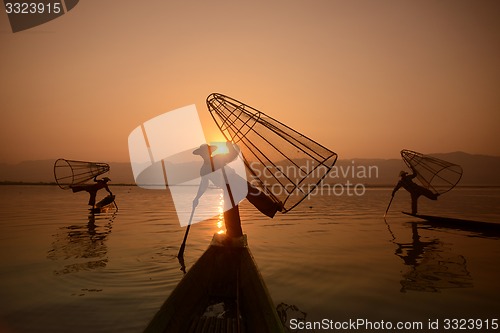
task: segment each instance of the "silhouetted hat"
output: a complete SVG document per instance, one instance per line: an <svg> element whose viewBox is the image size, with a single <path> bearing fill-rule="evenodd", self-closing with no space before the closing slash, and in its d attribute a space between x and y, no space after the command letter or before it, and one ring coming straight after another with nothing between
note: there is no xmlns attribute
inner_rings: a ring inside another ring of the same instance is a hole
<svg viewBox="0 0 500 333"><path fill-rule="evenodd" d="M106 182L111 181L111 179L107 177L103 177L101 180Z"/></svg>
<svg viewBox="0 0 500 333"><path fill-rule="evenodd" d="M195 155L202 155L206 153L209 153L209 148L211 153L217 149L217 146L213 145L203 144L198 148L193 151L194 156Z"/></svg>
<svg viewBox="0 0 500 333"><path fill-rule="evenodd" d="M401 177L408 174L406 171L401 171L399 175Z"/></svg>

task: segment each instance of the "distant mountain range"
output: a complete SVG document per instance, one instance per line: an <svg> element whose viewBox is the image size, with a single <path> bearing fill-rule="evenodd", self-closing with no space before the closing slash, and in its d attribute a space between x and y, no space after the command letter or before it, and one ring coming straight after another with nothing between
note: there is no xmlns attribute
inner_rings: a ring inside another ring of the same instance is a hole
<svg viewBox="0 0 500 333"><path fill-rule="evenodd" d="M344 183L348 181L353 184L362 183L366 185L381 186L387 185L392 187L397 181L400 170L407 169L402 159L359 159L345 160L339 159L326 181L328 183ZM500 156L477 155L460 152L453 153L431 154L429 155L461 165L464 171L459 186L500 186ZM0 164L0 182L47 183L54 183L53 166L55 160L38 160L36 161L27 161L16 164ZM110 172L106 175L112 180L112 184L134 184L133 176L130 163L122 162L109 162Z"/></svg>
<svg viewBox="0 0 500 333"><path fill-rule="evenodd" d="M463 170L463 174L458 186L500 186L500 156L479 155L462 152L428 154L431 156L460 165ZM336 164L337 168L345 167L349 165L363 166L367 171L371 167L376 166L379 172L378 177L374 177L374 169L371 173L371 176L364 181L361 177L356 177L355 181L363 183L367 185L393 185L399 180L399 172L402 170L410 171L402 159L355 159L351 160L339 160ZM362 169L357 166L356 169Z"/></svg>

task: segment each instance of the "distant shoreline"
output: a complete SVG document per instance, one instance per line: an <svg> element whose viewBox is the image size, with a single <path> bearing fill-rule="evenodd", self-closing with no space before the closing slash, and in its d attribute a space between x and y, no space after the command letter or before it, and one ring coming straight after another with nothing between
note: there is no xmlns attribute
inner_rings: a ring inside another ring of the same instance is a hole
<svg viewBox="0 0 500 333"><path fill-rule="evenodd" d="M0 186L6 186L10 185L19 186L58 186L58 184L54 182L33 182L11 181L0 181ZM457 185L456 188L500 188L500 185ZM366 188L394 188L395 184L362 184ZM110 187L119 186L128 186L139 187L138 185L129 183L118 183L114 184L109 184ZM191 186L196 186L195 184Z"/></svg>
<svg viewBox="0 0 500 333"><path fill-rule="evenodd" d="M28 185L33 186L31 185L42 186L58 186L58 184L54 182L32 182L12 181L0 181L0 186L5 185ZM115 184L110 184L110 186L138 186L135 184L117 183Z"/></svg>

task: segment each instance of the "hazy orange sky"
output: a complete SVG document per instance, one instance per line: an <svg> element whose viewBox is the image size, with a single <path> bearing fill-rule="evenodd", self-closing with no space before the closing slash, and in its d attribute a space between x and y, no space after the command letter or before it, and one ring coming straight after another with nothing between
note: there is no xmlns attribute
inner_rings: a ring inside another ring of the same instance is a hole
<svg viewBox="0 0 500 333"><path fill-rule="evenodd" d="M65 158L112 162L129 160L127 138L131 131L145 121L167 111L195 103L206 127L214 127L204 100L213 91L231 96L259 109L323 144L345 158L365 157L397 158L402 147L426 153L459 151L500 156L500 1L370 1L297 0L275 1L135 1L84 0L65 15L48 23L22 32L12 33L5 12L0 13L0 74L1 139L0 162L14 163L26 160Z"/></svg>

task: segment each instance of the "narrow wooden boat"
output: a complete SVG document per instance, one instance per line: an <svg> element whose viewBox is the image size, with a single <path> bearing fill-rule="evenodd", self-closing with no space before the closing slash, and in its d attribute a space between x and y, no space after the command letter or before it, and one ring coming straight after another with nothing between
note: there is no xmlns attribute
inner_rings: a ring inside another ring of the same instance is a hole
<svg viewBox="0 0 500 333"><path fill-rule="evenodd" d="M117 208L116 204L115 203L115 195L110 194L101 200L96 204L94 208L89 209L91 213L99 213L104 212L113 207Z"/></svg>
<svg viewBox="0 0 500 333"><path fill-rule="evenodd" d="M428 224L434 227L449 228L465 231L474 232L479 233L485 236L492 237L500 237L500 223L496 223L463 219L428 215L416 214L412 214L407 212L403 212L404 214L425 220Z"/></svg>
<svg viewBox="0 0 500 333"><path fill-rule="evenodd" d="M274 333L285 332L277 313L266 286L247 245L246 235L237 239L228 239L223 235L215 234L210 246L187 273L172 292L145 330L146 333L166 332L171 333L180 332L184 333L193 332L244 332L249 333L256 332L263 333L270 332Z"/></svg>

